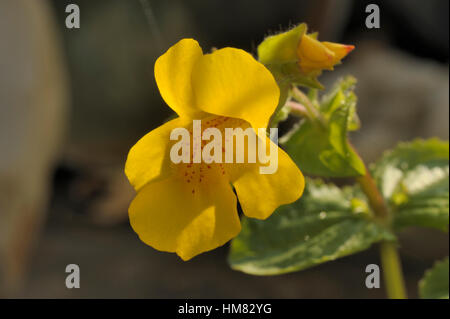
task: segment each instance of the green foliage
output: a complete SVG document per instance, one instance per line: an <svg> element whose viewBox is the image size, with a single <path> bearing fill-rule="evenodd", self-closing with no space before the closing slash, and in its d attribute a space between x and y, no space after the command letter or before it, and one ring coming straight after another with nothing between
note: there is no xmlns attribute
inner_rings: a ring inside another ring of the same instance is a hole
<svg viewBox="0 0 450 319"><path fill-rule="evenodd" d="M373 243L383 240L395 240L395 236L384 227L372 220L370 209L365 197L358 186L341 188L308 180L307 187L301 199L292 204L281 207L268 219L264 221L244 218L242 233L232 242L229 260L232 268L256 275L271 275L297 271L367 249ZM434 139L426 141L420 140L409 143L402 143L393 150L386 153L373 169L375 179L388 202L394 217L393 224L395 230L410 225L434 227L444 230L448 228L448 198L449 192L448 143ZM341 91L337 91L331 98L327 97L322 100L321 109L323 113L329 112L331 123L335 112L344 108L333 105ZM343 127L349 122L341 122L336 126ZM309 130L314 124L307 121ZM335 149L339 150L340 145L333 145ZM316 144L317 150L322 147ZM323 101L329 101L327 106ZM312 152L304 149L306 153Z"/></svg>
<svg viewBox="0 0 450 319"><path fill-rule="evenodd" d="M320 105L320 110L323 115L326 119L329 119L335 110L336 110L344 105L348 105L350 114L349 113L350 119L348 123L348 131L354 131L360 129L360 122L358 116L356 112L356 108L357 98L353 91L356 83L356 78L350 76L346 76L338 81L334 86L331 91L331 92L323 96Z"/></svg>
<svg viewBox="0 0 450 319"><path fill-rule="evenodd" d="M434 139L428 140L418 140L408 143L401 143L393 150L387 153L383 157L375 166L373 170L374 175L383 195L389 204L394 216L394 227L398 229L408 226L421 226L437 228L445 231L448 230L449 216L449 143Z"/></svg>
<svg viewBox="0 0 450 319"><path fill-rule="evenodd" d="M419 293L421 298L426 299L449 299L449 257L440 262L436 262L434 266L426 272L424 277L419 283Z"/></svg>
<svg viewBox="0 0 450 319"><path fill-rule="evenodd" d="M323 98L317 110L320 114L321 121L310 119L305 119L286 136L283 140L286 149L289 154L305 174L327 177L344 177L359 176L365 174L365 169L364 164L348 143L347 136L349 130L354 130L359 128L359 121L356 115L356 98L352 90L356 79L349 77L338 83L331 93Z"/></svg>
<svg viewBox="0 0 450 319"><path fill-rule="evenodd" d="M341 188L325 184L318 180L308 180L304 194L297 202L280 207L265 221L243 218L241 234L232 241L229 262L233 269L256 275L274 275L298 271L361 251L380 241L396 241L395 232L407 226L431 227L448 232L449 216L449 143L434 139L402 143L385 154L371 169L376 184L387 204L389 213L387 219L378 211L374 217L366 197L379 199L376 187L364 187L365 196L358 185ZM317 79L322 70L314 66L308 74L302 72L310 56L304 54L310 40L301 42L308 29L304 23L288 31L268 37L258 47L258 59L271 71L280 88L280 102L270 122L272 128L291 114L302 117L301 122L279 140L287 152L305 174L323 177L357 177L366 174L366 167L348 141L348 133L360 129L360 123L356 110L357 98L353 90L356 78L347 77L339 81L330 92L319 99L316 91L323 88ZM419 284L420 296L424 298L449 298L449 257L426 272ZM390 291L402 291L403 282L400 275L394 276L385 282ZM297 85L310 87L308 95L298 90ZM396 258L396 251L394 247L393 255L381 258ZM401 274L401 269L390 269L394 273ZM285 103L289 99L295 99L296 103ZM393 293L395 298L405 293ZM318 34L309 34L315 38Z"/></svg>
<svg viewBox="0 0 450 319"><path fill-rule="evenodd" d="M282 206L268 219L264 221L244 218L240 235L232 241L229 262L232 268L254 275L272 275L286 273L300 270L358 252L366 249L372 244L381 240L395 240L395 236L385 228L371 221L365 200L357 188L348 187L342 190L335 186L323 184L317 181L308 180L307 187L302 198L293 204Z"/></svg>

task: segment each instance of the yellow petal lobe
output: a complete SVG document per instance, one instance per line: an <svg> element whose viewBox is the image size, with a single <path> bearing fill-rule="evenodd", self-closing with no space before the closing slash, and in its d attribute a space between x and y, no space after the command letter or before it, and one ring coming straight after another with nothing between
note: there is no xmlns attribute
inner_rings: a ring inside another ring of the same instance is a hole
<svg viewBox="0 0 450 319"><path fill-rule="evenodd" d="M156 179L167 177L171 172L170 168L171 164L169 156L170 148L170 134L172 130L178 127L183 127L187 125L188 119L177 118L162 125L148 133L137 142L129 151L125 166L125 173L130 183L137 191L150 182Z"/></svg>
<svg viewBox="0 0 450 319"><path fill-rule="evenodd" d="M224 48L203 56L196 64L192 74L193 88L198 108L208 113L245 120L251 124L253 128L265 128L278 103L279 95L279 89L271 73L262 64L258 62L249 54L243 50L232 48Z"/></svg>
<svg viewBox="0 0 450 319"><path fill-rule="evenodd" d="M157 84L161 95L165 101L178 115L183 116L196 117L199 110L195 108L195 103L192 89L191 76L192 70L197 61L204 55L197 41L190 39L183 39L171 47L168 51L158 58L155 64L154 73Z"/></svg>
<svg viewBox="0 0 450 319"><path fill-rule="evenodd" d="M278 170L273 174L260 174L260 163L242 165L231 170L232 179L232 183L235 188L242 210L246 216L259 219L267 219L280 205L291 203L297 200L302 194L304 189L305 183L304 177L300 170L287 154L280 148L278 148ZM267 143L274 143L267 139Z"/></svg>
<svg viewBox="0 0 450 319"><path fill-rule="evenodd" d="M139 192L129 207L129 216L131 225L142 241L158 250L169 252L175 252L184 260L188 260L201 253L218 247L224 244L239 233L241 228L237 212L237 199L226 179L214 179L214 185L204 184L204 187L197 187L193 194L191 185L181 178L173 177L148 184Z"/></svg>

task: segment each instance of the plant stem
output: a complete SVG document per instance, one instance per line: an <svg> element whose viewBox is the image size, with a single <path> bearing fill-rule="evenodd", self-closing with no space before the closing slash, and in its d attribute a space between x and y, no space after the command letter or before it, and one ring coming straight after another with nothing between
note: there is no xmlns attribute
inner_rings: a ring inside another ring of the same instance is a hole
<svg viewBox="0 0 450 319"><path fill-rule="evenodd" d="M380 254L385 285L386 285L387 294L390 299L406 299L407 297L400 259L395 242L389 241L382 241L380 244ZM357 181L366 195L377 220L382 223L387 227L390 227L391 221L391 216L383 197L379 191L368 169L366 167L366 175L356 178Z"/></svg>
<svg viewBox="0 0 450 319"><path fill-rule="evenodd" d="M292 97L303 106L306 111L308 116L313 123L318 123L322 128L326 128L326 125L325 120L319 110L313 104L306 94L305 94L299 89L295 86L293 86L291 90Z"/></svg>
<svg viewBox="0 0 450 319"><path fill-rule="evenodd" d="M384 224L387 225L390 223L390 215L384 200L377 187L370 173L366 167L366 173L362 176L356 177L356 180L359 184L363 191L366 195L368 199L369 203L373 210L377 219Z"/></svg>
<svg viewBox="0 0 450 319"><path fill-rule="evenodd" d="M297 102L291 101L287 101L286 104L290 109L290 114L292 114L299 117L308 117L308 112L305 107L301 104Z"/></svg>
<svg viewBox="0 0 450 319"><path fill-rule="evenodd" d="M297 87L293 86L292 89L292 96L300 103L304 106L310 118L314 120L315 119L319 117L320 117L320 115L307 96L300 90Z"/></svg>
<svg viewBox="0 0 450 319"><path fill-rule="evenodd" d="M384 280L386 286L387 294L390 299L407 299L407 295L405 287L401 264L400 258L397 249L395 242L382 241L380 245L380 253L382 265Z"/></svg>

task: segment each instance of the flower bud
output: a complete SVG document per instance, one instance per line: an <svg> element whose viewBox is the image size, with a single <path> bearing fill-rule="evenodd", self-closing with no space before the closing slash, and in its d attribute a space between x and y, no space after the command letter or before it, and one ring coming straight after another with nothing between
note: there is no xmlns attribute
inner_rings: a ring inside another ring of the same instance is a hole
<svg viewBox="0 0 450 319"><path fill-rule="evenodd" d="M338 64L348 53L354 49L354 45L347 45L329 42L320 42L317 38L317 34L307 34L307 26L303 23L288 31L275 35L267 37L258 47L258 53L259 61L265 65L272 72L280 86L289 83L307 86L313 88L323 88L317 79L322 70L333 70L334 65Z"/></svg>
<svg viewBox="0 0 450 319"><path fill-rule="evenodd" d="M329 42L321 42L310 35L304 34L300 40L297 49L298 64L300 67L302 72L306 74L316 71L320 71L324 69L333 70L334 65L335 65L351 51L354 49L354 45L347 45Z"/></svg>

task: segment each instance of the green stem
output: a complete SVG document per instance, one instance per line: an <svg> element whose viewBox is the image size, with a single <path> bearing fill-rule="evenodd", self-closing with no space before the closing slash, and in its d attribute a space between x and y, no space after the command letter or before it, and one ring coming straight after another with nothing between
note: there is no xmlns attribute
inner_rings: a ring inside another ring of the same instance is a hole
<svg viewBox="0 0 450 319"><path fill-rule="evenodd" d="M356 177L356 180L359 184L362 190L366 195L368 199L370 205L375 214L375 218L385 225L390 225L390 215L384 200L377 187L376 184L366 167L366 174L362 176Z"/></svg>
<svg viewBox="0 0 450 319"><path fill-rule="evenodd" d="M405 287L401 264L400 258L398 252L395 242L382 241L380 245L380 253L382 265L384 279L385 285L386 283L387 294L390 299L407 299L407 295Z"/></svg>
<svg viewBox="0 0 450 319"><path fill-rule="evenodd" d="M385 285L386 285L387 294L390 299L406 299L407 297L400 259L397 249L396 243L391 241L382 241L380 244L380 254ZM356 180L367 197L370 205L375 215L375 219L382 223L387 227L390 227L391 223L391 216L383 197L379 191L370 173L366 167L366 175L356 178Z"/></svg>

